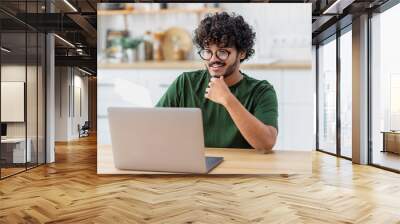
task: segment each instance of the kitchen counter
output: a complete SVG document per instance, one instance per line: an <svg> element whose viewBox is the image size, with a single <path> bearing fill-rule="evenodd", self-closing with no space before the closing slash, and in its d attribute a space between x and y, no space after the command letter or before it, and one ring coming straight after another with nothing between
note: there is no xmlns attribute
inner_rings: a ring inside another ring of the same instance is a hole
<svg viewBox="0 0 400 224"><path fill-rule="evenodd" d="M206 148L206 156L220 156L224 157L224 161L218 166L212 170L209 174L279 174L311 174L312 170L312 158L311 151L291 151L277 150L269 154L259 154L252 150L245 149L219 148ZM173 173L140 171L122 170L115 168L113 158L111 145L98 145L97 150L97 173L100 174L171 174Z"/></svg>

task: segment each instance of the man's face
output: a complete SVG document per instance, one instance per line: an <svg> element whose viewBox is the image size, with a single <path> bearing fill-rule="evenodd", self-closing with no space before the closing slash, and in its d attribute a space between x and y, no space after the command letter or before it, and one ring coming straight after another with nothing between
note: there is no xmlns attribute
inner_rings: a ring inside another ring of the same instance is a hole
<svg viewBox="0 0 400 224"><path fill-rule="evenodd" d="M239 55L236 49L229 47L221 48L214 44L213 44L204 48L202 53L202 57L209 72L211 76L215 76L217 77L222 76L227 77L234 73L240 64L240 60Z"/></svg>

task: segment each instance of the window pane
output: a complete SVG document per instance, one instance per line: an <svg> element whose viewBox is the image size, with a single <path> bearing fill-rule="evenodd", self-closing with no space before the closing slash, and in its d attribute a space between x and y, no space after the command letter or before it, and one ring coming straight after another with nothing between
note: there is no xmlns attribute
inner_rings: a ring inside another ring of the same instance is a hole
<svg viewBox="0 0 400 224"><path fill-rule="evenodd" d="M341 113L340 117L341 121L341 155L352 158L352 32L350 31L340 36L340 70L341 68L340 76L341 74L340 83L340 107Z"/></svg>
<svg viewBox="0 0 400 224"><path fill-rule="evenodd" d="M43 33L39 33L34 28L27 26L22 22L0 11L1 22L0 25L0 43L2 48L0 64L1 70L1 107L2 139L0 147L0 156L1 178L8 176L35 166L39 163L44 163L45 106L44 102L45 96L45 79L44 75L45 53L45 37ZM25 18L26 14L43 13L45 1L21 1L0 1L0 6L20 18ZM32 18L36 19L39 17L33 16Z"/></svg>
<svg viewBox="0 0 400 224"><path fill-rule="evenodd" d="M332 153L336 153L336 41L334 40L326 44L319 47L319 55L318 59L319 67L319 123L319 149Z"/></svg>
<svg viewBox="0 0 400 224"><path fill-rule="evenodd" d="M27 35L28 40L27 41L28 54L27 69L27 78L26 82L27 88L27 109L27 138L31 153L29 154L30 158L29 162L27 164L28 168L33 167L37 165L37 133L38 129L37 124L37 74L37 38L37 32L28 32Z"/></svg>
<svg viewBox="0 0 400 224"><path fill-rule="evenodd" d="M380 14L376 14L372 19L372 51L374 52L372 55L372 116L372 163L393 169L400 170L400 113L399 109L400 95L400 66L398 54L400 51L400 33L398 30L398 21L400 21L400 5L397 5L392 8Z"/></svg>

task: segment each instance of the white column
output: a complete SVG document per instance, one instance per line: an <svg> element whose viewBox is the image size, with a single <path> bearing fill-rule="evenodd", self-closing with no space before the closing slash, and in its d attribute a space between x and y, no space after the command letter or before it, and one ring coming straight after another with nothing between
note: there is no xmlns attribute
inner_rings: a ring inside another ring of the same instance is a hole
<svg viewBox="0 0 400 224"><path fill-rule="evenodd" d="M363 15L353 20L352 29L352 71L353 75L352 80L352 94L353 96L352 103L352 162L359 164L368 164L368 38L368 15Z"/></svg>
<svg viewBox="0 0 400 224"><path fill-rule="evenodd" d="M46 163L51 163L55 161L55 147L54 143L55 125L55 69L54 71L55 65L55 55L54 51L55 46L54 41L54 34L46 34L46 49L47 47L46 58L47 63L46 72L46 87L47 85L46 94L46 104L47 102L46 111L46 143L47 147L46 148Z"/></svg>

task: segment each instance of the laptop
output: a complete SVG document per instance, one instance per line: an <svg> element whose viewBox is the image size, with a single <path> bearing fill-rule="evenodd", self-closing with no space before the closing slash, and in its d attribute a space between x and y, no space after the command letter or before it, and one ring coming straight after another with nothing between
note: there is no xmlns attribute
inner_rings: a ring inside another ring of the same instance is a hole
<svg viewBox="0 0 400 224"><path fill-rule="evenodd" d="M223 157L205 157L204 138L203 129L202 114L200 108L147 108L125 107L110 107L108 110L108 116L115 167L119 169L128 170L155 171L186 173L208 173L223 161Z"/></svg>

